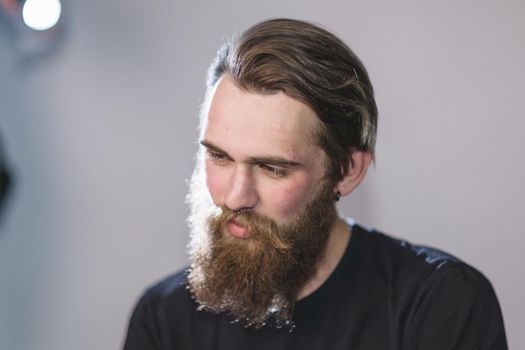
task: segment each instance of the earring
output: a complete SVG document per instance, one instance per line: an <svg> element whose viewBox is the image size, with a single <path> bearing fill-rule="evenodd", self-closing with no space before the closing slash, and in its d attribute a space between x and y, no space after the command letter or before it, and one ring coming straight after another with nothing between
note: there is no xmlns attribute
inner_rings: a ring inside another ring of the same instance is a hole
<svg viewBox="0 0 525 350"><path fill-rule="evenodd" d="M341 195L340 191L337 191L334 196L336 198L334 198L336 202L340 200L341 196Z"/></svg>

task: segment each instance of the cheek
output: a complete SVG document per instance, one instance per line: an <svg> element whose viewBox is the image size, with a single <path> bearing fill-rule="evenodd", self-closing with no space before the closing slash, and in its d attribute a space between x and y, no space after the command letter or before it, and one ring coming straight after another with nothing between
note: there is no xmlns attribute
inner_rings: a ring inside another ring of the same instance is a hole
<svg viewBox="0 0 525 350"><path fill-rule="evenodd" d="M289 183L271 192L268 198L270 198L272 209L277 216L285 218L296 214L303 209L305 204L308 200L312 186L307 184L306 181L298 181Z"/></svg>
<svg viewBox="0 0 525 350"><path fill-rule="evenodd" d="M225 181L223 181L224 176L221 176L221 172L217 168L210 164L206 161L205 167L206 181L206 185L215 205L221 205L222 203L220 199L223 197L224 189L224 185Z"/></svg>

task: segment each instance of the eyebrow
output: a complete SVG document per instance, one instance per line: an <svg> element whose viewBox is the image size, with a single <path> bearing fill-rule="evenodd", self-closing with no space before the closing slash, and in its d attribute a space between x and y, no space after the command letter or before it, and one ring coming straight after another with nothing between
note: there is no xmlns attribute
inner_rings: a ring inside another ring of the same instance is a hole
<svg viewBox="0 0 525 350"><path fill-rule="evenodd" d="M248 157L247 162L251 164L265 164L286 167L295 168L300 167L303 165L302 163L286 159L281 157L269 156L263 156L261 157ZM208 149L222 154L229 159L233 159L227 152L223 150L219 147L210 142L205 140L201 140L200 144Z"/></svg>

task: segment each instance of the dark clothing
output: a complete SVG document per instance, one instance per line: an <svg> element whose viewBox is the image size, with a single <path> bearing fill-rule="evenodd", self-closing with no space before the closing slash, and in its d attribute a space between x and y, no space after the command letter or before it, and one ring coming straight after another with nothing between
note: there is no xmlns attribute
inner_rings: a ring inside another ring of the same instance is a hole
<svg viewBox="0 0 525 350"><path fill-rule="evenodd" d="M295 329L291 332L266 326L258 330L246 329L239 324L233 324L228 316L197 310L197 305L186 288L184 271L167 278L145 292L132 314L124 350L169 349L265 349L320 349L324 350L347 349L395 350L406 349L438 350L451 349L507 349L502 317L496 296L488 280L477 270L455 258L435 249L413 245L354 224L349 245L341 261L327 281L312 294L297 302L294 317Z"/></svg>

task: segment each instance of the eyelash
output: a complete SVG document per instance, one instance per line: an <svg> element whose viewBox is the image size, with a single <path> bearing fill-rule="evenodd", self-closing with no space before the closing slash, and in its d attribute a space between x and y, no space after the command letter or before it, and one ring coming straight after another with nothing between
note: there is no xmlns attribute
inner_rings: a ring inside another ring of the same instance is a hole
<svg viewBox="0 0 525 350"><path fill-rule="evenodd" d="M272 167L265 164L258 164L259 168L263 170L266 173L274 177L276 177L280 178L285 177L288 173L285 169Z"/></svg>
<svg viewBox="0 0 525 350"><path fill-rule="evenodd" d="M270 176L277 178L282 178L288 175L287 170L280 168L273 167L263 163L257 164L257 166L264 172ZM229 160L222 154L214 151L206 150L207 156L214 164L223 165Z"/></svg>
<svg viewBox="0 0 525 350"><path fill-rule="evenodd" d="M224 164L227 160L225 156L223 154L216 152L208 150L206 152L209 159L213 162L217 164Z"/></svg>

